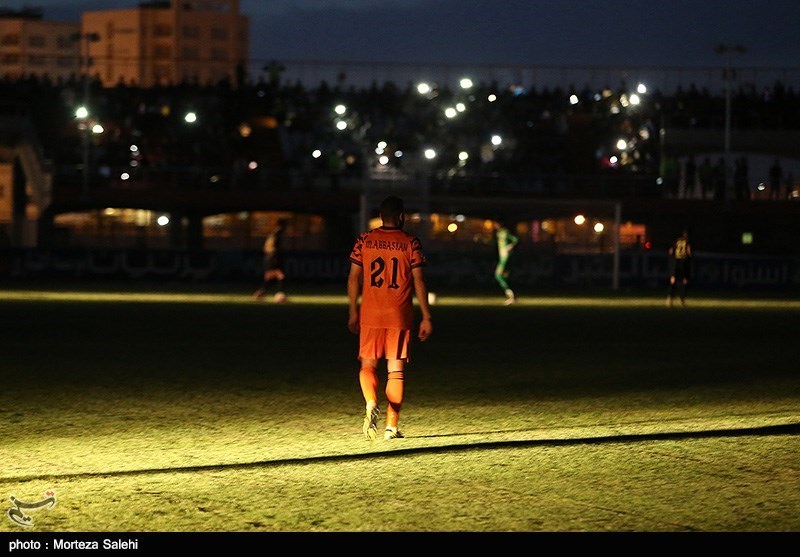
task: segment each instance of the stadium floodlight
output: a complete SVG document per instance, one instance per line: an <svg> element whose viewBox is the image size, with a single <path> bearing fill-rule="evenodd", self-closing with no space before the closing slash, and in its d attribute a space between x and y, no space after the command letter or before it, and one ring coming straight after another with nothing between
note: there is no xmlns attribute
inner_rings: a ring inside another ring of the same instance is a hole
<svg viewBox="0 0 800 557"><path fill-rule="evenodd" d="M378 158L379 164L380 164L384 166L388 164L389 162L389 157L385 155L383 155Z"/></svg>
<svg viewBox="0 0 800 557"><path fill-rule="evenodd" d="M460 102L456 104L456 110L459 112L464 112L466 109L466 105L463 103Z"/></svg>
<svg viewBox="0 0 800 557"><path fill-rule="evenodd" d="M624 151L627 147L627 141L624 139L619 139L616 144L617 149Z"/></svg>
<svg viewBox="0 0 800 557"><path fill-rule="evenodd" d="M336 123L336 128L339 130L344 130L347 128L347 124L345 121L341 120Z"/></svg>
<svg viewBox="0 0 800 557"><path fill-rule="evenodd" d="M645 84L641 83L639 83L637 87L637 93L641 94L645 94L647 92L647 88Z"/></svg>
<svg viewBox="0 0 800 557"><path fill-rule="evenodd" d="M571 105L575 105L578 104L579 100L577 95L573 94L571 94L569 98L569 101Z"/></svg>
<svg viewBox="0 0 800 557"><path fill-rule="evenodd" d="M629 98L629 101L631 105L638 105L641 103L641 99L638 94L631 94Z"/></svg>
<svg viewBox="0 0 800 557"><path fill-rule="evenodd" d="M502 142L502 137L499 135L493 135L491 138L491 144L495 146L499 146Z"/></svg>
<svg viewBox="0 0 800 557"><path fill-rule="evenodd" d="M431 148L427 148L426 150L425 148L424 154L425 158L429 160L436 158L437 154L435 150Z"/></svg>
<svg viewBox="0 0 800 557"><path fill-rule="evenodd" d="M160 226L166 226L170 221L169 217L165 215L160 215L157 220L157 224Z"/></svg>
<svg viewBox="0 0 800 557"><path fill-rule="evenodd" d="M469 78L462 78L460 81L460 85L462 89L468 89L472 87L473 83L471 79Z"/></svg>
<svg viewBox="0 0 800 557"><path fill-rule="evenodd" d="M92 127L92 133L97 134L102 134L104 131L104 127L100 124L94 124Z"/></svg>
<svg viewBox="0 0 800 557"><path fill-rule="evenodd" d="M453 222L448 225L447 230L451 233L455 233L458 229L458 224L454 222Z"/></svg>
<svg viewBox="0 0 800 557"><path fill-rule="evenodd" d="M497 99L497 95L493 94L489 94L491 95L488 95L487 100L491 103L496 101Z"/></svg>
<svg viewBox="0 0 800 557"><path fill-rule="evenodd" d="M347 110L346 106L342 104L338 104L334 109L335 113L339 115L344 115Z"/></svg>
<svg viewBox="0 0 800 557"><path fill-rule="evenodd" d="M83 119L88 118L89 114L88 108L84 106L81 106L76 109L75 114L76 118Z"/></svg>
<svg viewBox="0 0 800 557"><path fill-rule="evenodd" d="M317 149L316 148L313 152L312 150L312 157L316 159L320 157L322 153L321 154L321 150Z"/></svg>
<svg viewBox="0 0 800 557"><path fill-rule="evenodd" d="M195 123L197 120L197 116L195 112L187 112L184 117L184 121L187 123Z"/></svg>
<svg viewBox="0 0 800 557"><path fill-rule="evenodd" d="M599 222L598 222L596 223L595 223L593 228L594 230L594 232L599 233L603 232L604 228L604 227L603 223Z"/></svg>
<svg viewBox="0 0 800 557"><path fill-rule="evenodd" d="M583 225L586 221L586 219L584 215L580 214L574 217L574 223L580 226Z"/></svg>
<svg viewBox="0 0 800 557"><path fill-rule="evenodd" d="M460 151L458 157L460 161L465 161L469 158L469 154L465 151Z"/></svg>
<svg viewBox="0 0 800 557"><path fill-rule="evenodd" d="M447 107L444 112L445 116L450 119L454 118L457 114L457 112L455 108L451 107Z"/></svg>
<svg viewBox="0 0 800 557"><path fill-rule="evenodd" d="M431 92L432 89L428 83L422 82L417 85L417 90L419 94L425 95Z"/></svg>

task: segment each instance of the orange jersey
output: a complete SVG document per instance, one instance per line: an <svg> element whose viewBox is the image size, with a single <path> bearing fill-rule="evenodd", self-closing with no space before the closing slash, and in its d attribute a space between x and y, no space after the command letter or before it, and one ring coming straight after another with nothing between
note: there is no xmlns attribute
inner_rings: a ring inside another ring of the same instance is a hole
<svg viewBox="0 0 800 557"><path fill-rule="evenodd" d="M426 265L426 259L422 251L419 239L405 232L401 229L382 226L359 235L350 255L350 262L363 268L363 278L361 298L360 327L396 328L411 329L413 325L413 282L412 269Z"/></svg>

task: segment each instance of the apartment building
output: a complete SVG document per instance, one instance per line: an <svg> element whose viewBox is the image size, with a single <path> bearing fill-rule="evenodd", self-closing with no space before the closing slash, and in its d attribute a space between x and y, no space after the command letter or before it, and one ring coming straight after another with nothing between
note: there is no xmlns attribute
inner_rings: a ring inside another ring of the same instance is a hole
<svg viewBox="0 0 800 557"><path fill-rule="evenodd" d="M249 49L249 18L239 12L239 0L174 0L168 1L143 2L132 8L83 12L82 21L83 47L93 62L89 73L99 78L104 86L109 87L122 83L144 87L175 84L185 82L206 84L228 79L234 84L246 65Z"/></svg>
<svg viewBox="0 0 800 557"><path fill-rule="evenodd" d="M0 77L16 79L32 76L42 77L46 76L53 80L66 79L81 74L80 45L77 38L80 33L80 24L44 20L42 10L27 8L20 10L0 9Z"/></svg>

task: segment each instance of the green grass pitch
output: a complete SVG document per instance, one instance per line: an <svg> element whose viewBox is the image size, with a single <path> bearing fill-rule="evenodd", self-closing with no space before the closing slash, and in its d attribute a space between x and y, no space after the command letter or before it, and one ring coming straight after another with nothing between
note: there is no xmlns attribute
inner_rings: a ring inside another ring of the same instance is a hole
<svg viewBox="0 0 800 557"><path fill-rule="evenodd" d="M6 289L0 293L2 380L0 391L0 500L5 501L0 532L62 532L788 532L800 530L800 305L797 301L696 297L687 307L666 308L661 297L594 296L525 298L506 308L498 296L441 296L433 309L435 333L428 342L414 344L406 375L406 401L400 418L405 440L367 442L360 436L363 405L357 381L356 337L348 331L345 293L301 292L282 304L251 299L248 292L212 292ZM56 504L26 511L30 524L20 527L8 514L12 500L37 501L53 491Z"/></svg>

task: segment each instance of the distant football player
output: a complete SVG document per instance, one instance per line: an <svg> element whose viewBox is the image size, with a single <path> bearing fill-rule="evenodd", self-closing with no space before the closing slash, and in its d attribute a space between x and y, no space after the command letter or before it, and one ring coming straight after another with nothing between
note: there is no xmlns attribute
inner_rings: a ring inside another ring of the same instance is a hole
<svg viewBox="0 0 800 557"><path fill-rule="evenodd" d="M385 390L387 405L384 440L404 437L397 427L404 396L405 365L409 360L414 322L413 297L417 299L422 314L417 336L420 341L426 341L433 331L428 293L423 272L427 262L418 238L404 231L405 211L403 200L395 196L388 196L379 206L382 226L361 234L357 239L349 257L351 265L347 285L349 308L348 328L359 337L358 357L360 361L359 384L367 407L362 429L365 439L374 440L377 436L377 423L380 412L378 398L379 380L377 370L379 360L386 360L387 376Z"/></svg>
<svg viewBox="0 0 800 557"><path fill-rule="evenodd" d="M283 256L282 247L283 236L287 223L287 219L281 219L277 224L276 228L267 236L262 248L263 254L263 267L262 284L260 288L254 292L253 297L257 299L261 298L267 293L270 286L274 281L276 287L276 291L273 299L278 302L286 302L285 285L286 276L283 267Z"/></svg>
<svg viewBox="0 0 800 557"><path fill-rule="evenodd" d="M516 303L516 295L507 282L508 273L506 267L511 254L513 250L519 242L519 238L510 232L510 230L499 221L494 223L498 254L498 260L494 274L494 278L503 290L506 297L503 304L508 305Z"/></svg>
<svg viewBox="0 0 800 557"><path fill-rule="evenodd" d="M681 236L676 239L671 245L668 250L670 267L669 286L667 301L667 305L672 307L675 296L676 290L679 290L679 297L681 305L685 305L688 292L692 268L692 249L690 244L688 231L684 230Z"/></svg>

